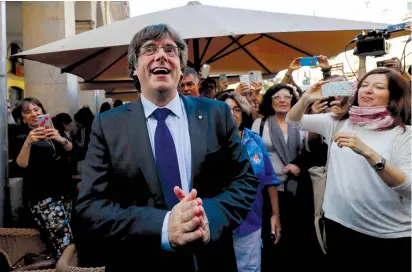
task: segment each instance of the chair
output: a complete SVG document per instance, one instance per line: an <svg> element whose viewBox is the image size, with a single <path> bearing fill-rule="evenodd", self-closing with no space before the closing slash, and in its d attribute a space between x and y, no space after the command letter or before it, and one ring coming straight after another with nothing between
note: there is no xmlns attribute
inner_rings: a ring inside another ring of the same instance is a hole
<svg viewBox="0 0 412 272"><path fill-rule="evenodd" d="M71 244L65 249L57 264L56 268L56 272L105 272L105 267L92 267L88 268L78 267L78 259L77 252L76 248L74 244Z"/></svg>
<svg viewBox="0 0 412 272"><path fill-rule="evenodd" d="M46 250L46 246L41 240L39 231L35 229L13 228L0 228L0 249L7 253L10 259L10 262L14 264L17 261L28 252L33 253L38 253L42 252Z"/></svg>

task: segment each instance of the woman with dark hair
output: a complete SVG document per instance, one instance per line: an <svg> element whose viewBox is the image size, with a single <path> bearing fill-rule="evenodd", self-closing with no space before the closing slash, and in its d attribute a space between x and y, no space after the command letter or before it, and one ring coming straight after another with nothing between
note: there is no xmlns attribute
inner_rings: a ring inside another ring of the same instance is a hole
<svg viewBox="0 0 412 272"><path fill-rule="evenodd" d="M70 190L70 171L68 161L68 153L72 148L72 143L65 137L58 132L54 127L50 128L40 127L36 118L47 113L39 100L32 98L24 98L16 108L16 112L21 112L18 117L20 126L15 141L15 145L17 157L16 161L19 167L23 168L23 198L30 210L32 217L36 222L49 245L54 249L54 257L57 258L61 255L65 247L72 242L72 236L69 221L71 209L71 201L67 196Z"/></svg>
<svg viewBox="0 0 412 272"><path fill-rule="evenodd" d="M278 196L276 186L279 182L275 174L268 154L266 148L259 135L248 129L252 121L251 108L247 100L239 94L226 92L219 95L219 100L228 104L238 128L238 132L247 151L255 174L259 177L260 183L255 202L253 204L252 208L245 220L233 233L234 246L238 269L239 272L248 271L261 271L261 237L262 219L263 199L262 192L267 190L270 198L272 216L270 222L270 232L274 237L271 242L276 244L280 240L281 228L279 214ZM265 233L264 237L268 237L268 233Z"/></svg>
<svg viewBox="0 0 412 272"><path fill-rule="evenodd" d="M382 269L380 260L391 260L390 265L392 271L411 271L411 128L406 124L411 112L411 88L407 80L393 69L379 68L366 73L359 82L355 95L353 104L340 121L336 120L330 114L304 115L305 110L310 103L322 98L321 86L325 83L318 83L309 88L288 114L288 123L296 125L302 129L323 135L331 145L330 158L328 167L326 188L323 205L326 219L327 251L332 262L345 258L351 262L339 262L341 270L352 270L355 262L361 267L367 267L371 271L378 271ZM341 130L335 131L340 122Z"/></svg>
<svg viewBox="0 0 412 272"><path fill-rule="evenodd" d="M102 113L111 109L112 108L109 102L106 102L102 103L102 104L100 108L99 113Z"/></svg>
<svg viewBox="0 0 412 272"><path fill-rule="evenodd" d="M280 210L282 215L282 238L277 246L270 248L269 246L264 253L264 264L272 269L300 269L303 264L295 259L305 256L311 256L312 261L322 254L316 241L316 237L313 222L313 199L310 178L308 172L301 169L296 165L295 161L299 161L304 145L305 133L296 128L295 126L286 124L286 115L290 109L298 100L295 90L289 85L281 83L273 86L267 90L263 97L259 110L263 117L256 119L252 126L252 130L260 134L269 154L275 172L280 181L278 188ZM285 261L273 263L272 256L274 255ZM304 267L308 268L307 263Z"/></svg>
<svg viewBox="0 0 412 272"><path fill-rule="evenodd" d="M55 127L60 133L65 135L69 138L71 138L75 133L77 129L70 115L66 113L58 113L52 120Z"/></svg>
<svg viewBox="0 0 412 272"><path fill-rule="evenodd" d="M79 174L83 173L82 172L81 167L82 162L85 158L87 152L88 146L90 139L91 127L95 116L93 114L89 107L82 107L74 116L74 120L78 130L76 134L73 138L74 148L72 153L73 155L73 160L76 165L76 169Z"/></svg>
<svg viewBox="0 0 412 272"><path fill-rule="evenodd" d="M119 100L115 100L113 104L113 108L119 107L119 106L123 105L123 101L118 99Z"/></svg>

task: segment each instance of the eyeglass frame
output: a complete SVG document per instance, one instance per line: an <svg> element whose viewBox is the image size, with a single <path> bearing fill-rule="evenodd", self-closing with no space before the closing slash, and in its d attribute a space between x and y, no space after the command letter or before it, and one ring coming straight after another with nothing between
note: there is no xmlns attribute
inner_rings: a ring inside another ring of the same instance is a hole
<svg viewBox="0 0 412 272"><path fill-rule="evenodd" d="M161 47L167 56L168 55L170 57L179 57L180 55L180 49L179 47L174 45L168 44L161 46L156 45L152 44L147 44L149 45L144 45L139 48L138 53L139 57L141 55L148 56L152 56L158 53L160 49ZM165 47L172 48L175 50L175 54L173 56L167 53L165 49ZM150 48L156 48L156 51L151 54L146 54L147 51L143 51L142 49L147 49Z"/></svg>
<svg viewBox="0 0 412 272"><path fill-rule="evenodd" d="M272 98L272 100L276 101L280 101L282 99L287 101L291 101L293 99L293 95L288 95L290 96L284 95L278 95L274 94L271 98Z"/></svg>

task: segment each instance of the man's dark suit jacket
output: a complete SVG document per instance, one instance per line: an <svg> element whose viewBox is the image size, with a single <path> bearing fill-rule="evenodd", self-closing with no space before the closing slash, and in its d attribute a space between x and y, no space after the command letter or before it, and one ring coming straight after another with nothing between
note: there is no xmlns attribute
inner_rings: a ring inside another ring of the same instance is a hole
<svg viewBox="0 0 412 272"><path fill-rule="evenodd" d="M81 263L87 265L106 265L107 271L193 271L193 253L195 254L200 271L237 271L232 241L232 232L245 218L255 198L258 180L254 174L246 152L237 133L237 129L228 106L224 103L204 98L190 98L181 96L184 102L189 126L192 160L192 184L202 199L204 208L209 221L211 238L207 245L194 245L190 248L174 252L168 252L161 249L161 235L163 223L167 210L157 172L146 124L143 107L140 99L97 116L93 125L81 188L73 217L72 225Z"/></svg>

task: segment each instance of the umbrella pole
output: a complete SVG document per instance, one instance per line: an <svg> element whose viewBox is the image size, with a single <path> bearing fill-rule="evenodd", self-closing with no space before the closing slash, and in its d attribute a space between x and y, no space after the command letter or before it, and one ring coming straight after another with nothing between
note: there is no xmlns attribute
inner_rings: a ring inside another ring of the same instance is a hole
<svg viewBox="0 0 412 272"><path fill-rule="evenodd" d="M8 127L7 116L8 118L7 101L7 48L6 25L6 1L0 1L0 110L2 113L0 117L0 163L0 227L3 227L3 222L5 211L4 212L5 202L5 193L6 185L8 178L8 135L7 131Z"/></svg>

